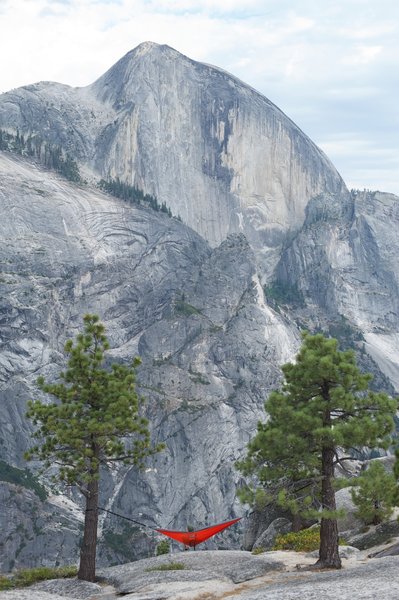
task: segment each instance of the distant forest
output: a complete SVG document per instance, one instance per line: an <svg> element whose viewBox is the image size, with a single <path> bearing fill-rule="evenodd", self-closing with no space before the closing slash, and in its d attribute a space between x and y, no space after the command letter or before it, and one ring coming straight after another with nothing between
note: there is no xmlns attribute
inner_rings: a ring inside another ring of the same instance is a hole
<svg viewBox="0 0 399 600"><path fill-rule="evenodd" d="M14 134L0 128L0 150L11 152L22 156L31 157L35 159L46 167L57 172L63 176L68 180L77 183L85 183L80 174L77 162L72 158L70 154L64 151L61 146L52 144L43 140L40 135L34 135L30 134L25 136L18 131ZM173 217L171 210L166 206L165 201L160 205L155 197L145 193L136 187L123 182L118 178L115 179L109 178L107 180L101 179L98 183L98 187L102 190L114 196L136 205L146 205L156 211L166 213L169 217ZM176 218L181 221L180 215Z"/></svg>
<svg viewBox="0 0 399 600"><path fill-rule="evenodd" d="M159 211L164 213L171 217L173 217L170 207L169 209L164 201L160 206L155 196L144 194L144 192L136 187L123 182L118 178L115 179L109 178L107 180L101 179L98 185L102 190L114 196L137 205L146 204L155 211ZM180 215L176 218L181 221Z"/></svg>
<svg viewBox="0 0 399 600"><path fill-rule="evenodd" d="M0 149L18 154L22 156L26 156L34 158L46 167L59 173L70 181L78 183L83 183L77 162L58 145L54 145L44 141L40 135L31 135L25 136L17 131L15 135L4 130L0 129Z"/></svg>

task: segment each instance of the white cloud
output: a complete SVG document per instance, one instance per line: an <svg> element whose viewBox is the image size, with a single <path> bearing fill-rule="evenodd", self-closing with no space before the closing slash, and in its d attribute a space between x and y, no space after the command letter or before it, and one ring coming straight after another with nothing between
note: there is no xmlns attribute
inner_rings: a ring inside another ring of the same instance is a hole
<svg viewBox="0 0 399 600"><path fill-rule="evenodd" d="M234 12L241 14L245 14L252 10L260 10L265 4L260 0L245 0L245 3L241 0L160 0L149 0L148 4L154 11L181 12L208 12L220 14L224 14Z"/></svg>
<svg viewBox="0 0 399 600"><path fill-rule="evenodd" d="M346 37L358 40L363 40L367 39L378 38L382 36L386 36L388 34L395 33L395 25L387 22L386 24L375 25L361 26L357 27L343 28L339 30L340 34Z"/></svg>
<svg viewBox="0 0 399 600"><path fill-rule="evenodd" d="M382 52L383 48L382 46L370 46L358 45L353 48L353 53L345 58L343 61L343 63L356 66L359 65L365 65L375 60L378 55Z"/></svg>

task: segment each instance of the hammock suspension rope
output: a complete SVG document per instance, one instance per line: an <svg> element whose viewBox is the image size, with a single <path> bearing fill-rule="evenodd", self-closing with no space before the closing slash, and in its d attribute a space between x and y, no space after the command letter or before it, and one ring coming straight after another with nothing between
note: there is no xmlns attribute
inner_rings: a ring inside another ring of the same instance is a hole
<svg viewBox="0 0 399 600"><path fill-rule="evenodd" d="M227 528L241 520L241 518L237 518L229 521L200 529L201 530L183 532L163 529L147 525L136 520L101 507L97 509L134 523L140 526L151 529L187 546L194 547Z"/></svg>

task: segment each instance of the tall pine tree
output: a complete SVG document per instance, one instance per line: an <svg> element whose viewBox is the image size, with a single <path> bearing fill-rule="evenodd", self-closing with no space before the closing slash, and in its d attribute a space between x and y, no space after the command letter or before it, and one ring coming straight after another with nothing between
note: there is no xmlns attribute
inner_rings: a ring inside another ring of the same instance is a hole
<svg viewBox="0 0 399 600"><path fill-rule="evenodd" d="M281 391L273 391L264 405L269 418L265 423L259 423L257 433L248 446L247 458L238 464L238 469L246 475L255 474L262 485L267 488L271 484L280 489L280 499L287 507L286 494L289 485L298 496L298 490L318 490L321 522L319 558L315 566L319 568L341 568L341 562L338 550L338 533L334 481L334 470L337 465L351 457L342 456L341 450L364 446L381 448L394 427L393 416L398 404L383 393L376 393L369 390L371 375L361 373L358 369L353 351L339 352L337 339L327 339L322 334L312 335L304 333L303 343L294 363L288 363L282 367L284 380ZM301 505L295 508L295 494L291 501L291 508L308 516L311 499L307 502L301 499Z"/></svg>
<svg viewBox="0 0 399 600"><path fill-rule="evenodd" d="M132 366L114 364L108 369L103 369L104 355L109 346L103 327L97 315L85 315L84 320L84 331L78 335L75 343L70 339L65 346L65 353L69 357L67 369L61 373L59 383L47 383L40 377L38 383L40 389L56 398L58 403L47 404L37 400L29 402L27 415L38 428L34 436L42 441L26 453L26 459L38 458L48 465L59 465L59 478L68 484L77 486L85 498L86 504L83 540L81 548L78 578L94 582L97 536L100 467L120 461L126 464L141 465L146 457L161 449L161 445L151 447L147 420L140 415L141 398L137 395L135 369L139 362L136 358Z"/></svg>

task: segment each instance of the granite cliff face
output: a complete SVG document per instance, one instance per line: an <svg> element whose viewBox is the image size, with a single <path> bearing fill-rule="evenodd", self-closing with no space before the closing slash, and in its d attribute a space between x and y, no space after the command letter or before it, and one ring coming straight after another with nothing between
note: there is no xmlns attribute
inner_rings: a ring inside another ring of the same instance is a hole
<svg viewBox="0 0 399 600"><path fill-rule="evenodd" d="M399 271L397 258L399 250L399 200L397 196L376 192L353 192L336 196L320 195L309 202L303 227L283 252L276 270L276 277L284 285L298 290L304 299L307 309L303 310L315 325L315 315L320 314L321 326L325 328L326 322L335 323L336 331L331 332L337 336L349 336L362 351L363 359L367 356L373 360L388 380L383 384L379 380L379 386L389 390L389 381L395 390L399 390ZM374 370L369 363L368 368Z"/></svg>
<svg viewBox="0 0 399 600"><path fill-rule="evenodd" d="M138 353L143 361L138 376L155 440L165 440L167 449L149 463L145 474L128 468L104 474L102 506L152 525L177 528L203 525L243 513L235 497L239 477L234 468L263 413L263 401L280 380L280 365L295 356L301 328L325 330L357 350L362 365L376 374L376 386L398 391L398 241L399 198L383 193L350 193L324 154L270 101L222 70L192 61L168 47L147 43L130 52L90 87L74 88L45 81L0 95L0 130L38 137L71 153L89 184L74 185L26 158L0 151L0 324L0 459L16 467L24 467L23 453L29 444L31 429L24 416L28 399L39 395L34 383L39 374L54 379L64 365L63 343L79 330L83 313L97 312L106 324L113 361L129 361ZM23 486L1 483L6 510L0 516L0 543L8 544L1 568L47 562L74 560L80 524L79 497L51 488L47 503L39 503ZM156 540L110 516L102 516L100 561L104 563L145 556ZM184 221L141 207L136 207L98 191L92 183L103 177L118 178L154 195ZM228 531L218 543L238 547L239 529ZM22 532L20 521L24 512L34 515ZM50 542L49 522L55 521L57 534Z"/></svg>
<svg viewBox="0 0 399 600"><path fill-rule="evenodd" d="M39 132L45 139L70 151L84 166L88 177L119 178L155 196L213 246L220 244L228 234L243 232L257 252L257 261L270 273L285 233L301 226L308 199L322 192L338 193L345 186L329 160L298 127L265 97L229 74L215 67L195 62L168 47L147 42L128 53L92 85L85 88L74 88L54 83L44 82L15 90L0 97L0 127L16 129L25 134Z"/></svg>
<svg viewBox="0 0 399 600"><path fill-rule="evenodd" d="M0 235L2 340L1 365L1 458L11 465L23 466L22 453L29 446L30 428L24 417L27 399L38 394L34 382L39 374L55 378L63 366L63 343L81 327L81 315L90 310L103 316L112 345L111 358L128 362L139 353L143 362L139 375L141 391L149 399L147 407L156 439L166 440L167 450L154 460L145 474L123 469L106 480L103 505L151 525L183 527L221 520L238 509L234 492L238 477L233 467L260 418L263 401L269 390L279 382L278 364L287 361L296 351L298 335L294 326L267 306L256 270L254 254L243 235L229 237L216 249L180 222L150 210L135 208L98 192L73 186L52 174L10 155L0 154L2 218ZM40 551L43 558L51 560L52 546L43 546ZM14 513L14 527L11 539L18 535L18 513ZM8 512L3 515L11 529L13 520ZM26 562L26 555L19 553L13 560ZM113 517L113 529L121 526ZM32 551L32 564L37 555Z"/></svg>

